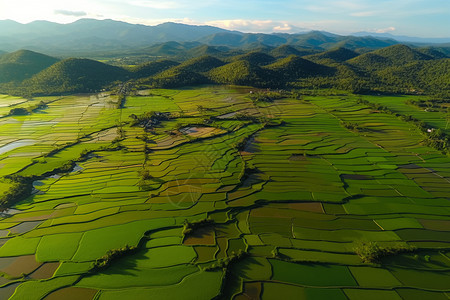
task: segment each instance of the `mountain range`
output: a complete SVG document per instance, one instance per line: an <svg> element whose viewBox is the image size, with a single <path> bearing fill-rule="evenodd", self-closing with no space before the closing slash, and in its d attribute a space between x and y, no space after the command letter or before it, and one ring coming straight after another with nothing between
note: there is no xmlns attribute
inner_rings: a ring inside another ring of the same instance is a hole
<svg viewBox="0 0 450 300"><path fill-rule="evenodd" d="M400 42L412 43L429 44L449 44L450 42L450 38L429 38L415 37L400 35L394 35L388 32L384 33L368 32L358 32L351 35L361 37L370 36L377 38L384 39L393 39Z"/></svg>
<svg viewBox="0 0 450 300"><path fill-rule="evenodd" d="M37 21L26 24L22 24L9 20L0 20L0 50L10 52L22 49L27 49L61 57L78 56L112 56L127 53L150 53L157 48L172 47L163 43L174 42L182 46L182 51L205 45L209 46L248 49L255 49L267 47L275 48L282 45L289 45L299 48L317 50L327 50L338 47L343 47L360 52L365 52L401 43L395 36L376 36L366 33L359 33L352 36L342 36L320 31L297 34L275 33L271 34L253 33L244 33L236 31L232 31L210 26L199 26L174 23L166 23L155 26L136 25L118 21L109 20L82 19L66 25L44 21ZM443 39L439 41L445 49L450 48L449 39ZM430 44L431 40L410 40L411 43L421 43ZM167 51L155 51L159 53L170 53Z"/></svg>

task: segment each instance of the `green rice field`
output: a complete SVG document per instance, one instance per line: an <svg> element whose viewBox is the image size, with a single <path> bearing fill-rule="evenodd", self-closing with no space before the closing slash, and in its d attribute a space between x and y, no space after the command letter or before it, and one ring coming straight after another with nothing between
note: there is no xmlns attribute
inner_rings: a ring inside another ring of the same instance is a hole
<svg viewBox="0 0 450 300"><path fill-rule="evenodd" d="M255 89L235 86L204 86L174 90L146 90L127 97L123 106L118 105L118 96L105 93L26 99L0 95L0 194L6 195L16 189L19 178L32 182L33 193L1 211L0 218L0 299L26 300L185 299L385 299L450 299L450 157L423 144L424 137L418 128L398 117L374 109L358 101L361 96L344 93L332 96L302 96L301 100L287 97L269 102L253 102L248 95ZM426 112L405 102L414 97L362 96L367 101L386 106L399 113L411 115L437 128L448 131L446 116L438 112ZM47 103L47 108L22 116L8 115L12 107L28 107L40 101ZM360 251L365 246L382 255L371 261L363 260ZM146 113L153 113L153 124L136 122ZM360 130L349 130L345 122L358 124Z"/></svg>

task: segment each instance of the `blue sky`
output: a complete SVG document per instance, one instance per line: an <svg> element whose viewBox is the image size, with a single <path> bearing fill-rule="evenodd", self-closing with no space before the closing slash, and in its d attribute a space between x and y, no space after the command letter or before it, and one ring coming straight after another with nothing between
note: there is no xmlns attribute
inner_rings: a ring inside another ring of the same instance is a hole
<svg viewBox="0 0 450 300"><path fill-rule="evenodd" d="M150 25L154 25L169 21L200 25L204 24L248 32L298 32L308 30L323 30L340 34L345 34L362 31L375 32L389 32L393 34L426 37L450 37L450 0L320 0L287 0L283 1L267 0L204 0L200 1L184 0L41 0L0 0L0 19L10 19L25 23L37 20L46 20L63 23L69 23L81 18L111 19Z"/></svg>

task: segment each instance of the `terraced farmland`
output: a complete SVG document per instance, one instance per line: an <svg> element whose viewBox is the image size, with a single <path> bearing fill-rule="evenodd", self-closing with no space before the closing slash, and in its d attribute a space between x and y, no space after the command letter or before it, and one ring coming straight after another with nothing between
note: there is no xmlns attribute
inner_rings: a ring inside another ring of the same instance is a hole
<svg viewBox="0 0 450 300"><path fill-rule="evenodd" d="M208 86L200 88L141 91L122 103L110 93L39 98L32 100L1 96L0 114L0 187L5 195L32 180L33 194L2 213L0 223L0 299L247 299L340 299L448 299L450 293L450 158L422 144L423 135L413 124L365 105L354 95L286 97L272 102L253 102L249 96L250 88L239 87ZM8 115L11 108L32 106L41 100L47 106L22 116ZM435 126L445 126L446 120L436 120L436 114L429 118ZM403 107L408 97L388 100ZM366 99L382 103L387 100L380 96Z"/></svg>

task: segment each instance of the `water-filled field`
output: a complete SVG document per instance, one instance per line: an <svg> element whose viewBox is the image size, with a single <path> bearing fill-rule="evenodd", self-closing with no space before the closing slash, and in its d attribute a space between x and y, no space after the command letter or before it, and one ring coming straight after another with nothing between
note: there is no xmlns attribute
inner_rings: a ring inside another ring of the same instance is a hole
<svg viewBox="0 0 450 300"><path fill-rule="evenodd" d="M357 95L287 97L269 102L255 102L250 99L251 87L214 87L142 91L119 105L117 97L109 93L39 98L31 100L0 96L0 190L5 194L16 188L18 178L32 180L33 194L0 214L0 299L240 299L449 299L450 288L450 158L423 144L424 135L411 123L363 104ZM367 101L392 105L436 126L445 126L446 120L404 103L409 97L363 96ZM7 115L11 108L30 106L41 100L48 104L44 108L22 116Z"/></svg>

